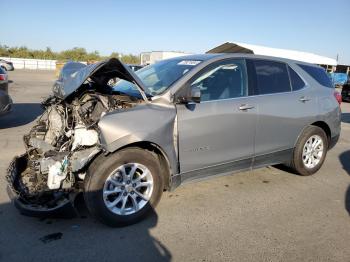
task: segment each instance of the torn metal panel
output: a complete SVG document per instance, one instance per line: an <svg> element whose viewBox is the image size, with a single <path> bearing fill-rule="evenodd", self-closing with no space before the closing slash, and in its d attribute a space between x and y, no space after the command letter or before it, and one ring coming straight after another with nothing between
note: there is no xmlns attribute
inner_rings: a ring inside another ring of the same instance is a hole
<svg viewBox="0 0 350 262"><path fill-rule="evenodd" d="M70 164L72 172L76 172L79 171L86 166L87 163L98 154L101 150L101 149L96 147L92 147L84 150L74 152L71 157L70 159L71 163Z"/></svg>
<svg viewBox="0 0 350 262"><path fill-rule="evenodd" d="M33 137L29 139L28 144L32 147L39 149L40 149L44 152L51 151L49 150L54 150L54 147L50 144L41 139Z"/></svg>

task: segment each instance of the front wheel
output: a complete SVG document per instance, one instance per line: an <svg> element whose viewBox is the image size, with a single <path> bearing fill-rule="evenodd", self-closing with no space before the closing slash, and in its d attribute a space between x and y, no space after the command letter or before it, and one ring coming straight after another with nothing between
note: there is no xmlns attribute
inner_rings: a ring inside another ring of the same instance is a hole
<svg viewBox="0 0 350 262"><path fill-rule="evenodd" d="M138 148L127 148L106 157L102 155L97 158L90 166L84 183L84 196L87 207L92 215L104 223L110 226L124 226L133 224L141 220L149 214L159 201L163 191L164 185L159 162L157 155L152 152Z"/></svg>
<svg viewBox="0 0 350 262"><path fill-rule="evenodd" d="M321 167L325 159L327 153L328 147L328 141L327 136L324 131L320 127L314 126L308 126L303 132L300 136L296 144L293 155L292 160L291 167L299 174L304 176L311 175L317 172Z"/></svg>

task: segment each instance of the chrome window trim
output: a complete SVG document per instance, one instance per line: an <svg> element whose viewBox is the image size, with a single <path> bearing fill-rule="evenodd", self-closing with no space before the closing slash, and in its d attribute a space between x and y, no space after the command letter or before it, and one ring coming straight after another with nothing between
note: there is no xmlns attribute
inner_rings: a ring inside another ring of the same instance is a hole
<svg viewBox="0 0 350 262"><path fill-rule="evenodd" d="M207 64L203 66L202 70L216 62L222 62L230 60L243 60L245 61L246 71L247 69L247 60L258 60L271 61L281 63L286 65L291 89L290 91L273 93L253 95L248 95L249 89L249 83L247 83L247 91L246 89L247 94L244 96L232 98L219 99L207 101L201 101L200 103L216 102L221 101L225 101L245 98L265 96L271 95L288 94L303 91L306 89L312 88L301 74L294 69L295 66L300 69L303 70L298 64L294 63L290 63L283 61L278 60L262 58L251 58L242 56L238 56L236 57L231 57L217 60L208 62ZM301 78L304 83L304 87L298 90L293 90L293 89L289 72L289 67ZM176 93L189 83L192 78L196 76L196 74L200 72L199 71L195 73L194 73L178 91L170 95L172 100L173 100L176 95ZM187 104L197 104L199 103L191 102ZM249 75L247 70L247 79L249 79ZM170 91L172 86L171 85L169 89Z"/></svg>
<svg viewBox="0 0 350 262"><path fill-rule="evenodd" d="M300 91L302 91L310 87L309 85L305 85L304 88L294 91L283 92L275 93L266 94L256 95L252 95L239 97L233 98L221 99L206 101L202 101L198 104L202 103L215 102L227 100L232 100L248 98L248 99L251 98L265 96L279 95L286 94L291 94L296 93ZM191 104L197 104L199 103L191 102Z"/></svg>

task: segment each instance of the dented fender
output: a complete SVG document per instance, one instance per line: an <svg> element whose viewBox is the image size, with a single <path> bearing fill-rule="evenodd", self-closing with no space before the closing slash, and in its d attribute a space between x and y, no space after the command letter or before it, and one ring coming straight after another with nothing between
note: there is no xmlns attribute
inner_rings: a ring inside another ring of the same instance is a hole
<svg viewBox="0 0 350 262"><path fill-rule="evenodd" d="M120 112L115 112L109 113L102 117L99 122L100 139L101 147L106 151L111 153L116 151L121 148L134 143L141 142L148 142L154 144L163 151L170 165L171 173L176 174L180 171L178 170L177 141L176 110L174 105L158 103L148 103Z"/></svg>

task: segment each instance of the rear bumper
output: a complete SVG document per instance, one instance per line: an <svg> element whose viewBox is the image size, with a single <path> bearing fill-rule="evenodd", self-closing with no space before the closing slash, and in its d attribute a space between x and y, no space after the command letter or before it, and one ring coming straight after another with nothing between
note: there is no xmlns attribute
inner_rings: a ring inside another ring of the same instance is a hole
<svg viewBox="0 0 350 262"><path fill-rule="evenodd" d="M74 198L63 201L58 205L54 207L46 207L37 205L30 203L20 196L20 194L18 191L18 180L23 168L24 163L26 163L26 156L22 155L14 158L10 165L8 169L7 180L8 181L7 192L9 197L15 206L23 215L35 217L44 217L67 218L71 218L76 216L77 212L74 207L73 202L74 202Z"/></svg>

